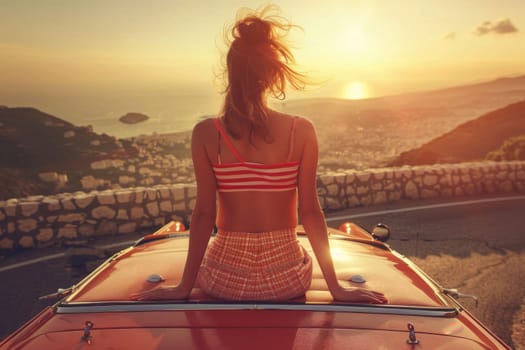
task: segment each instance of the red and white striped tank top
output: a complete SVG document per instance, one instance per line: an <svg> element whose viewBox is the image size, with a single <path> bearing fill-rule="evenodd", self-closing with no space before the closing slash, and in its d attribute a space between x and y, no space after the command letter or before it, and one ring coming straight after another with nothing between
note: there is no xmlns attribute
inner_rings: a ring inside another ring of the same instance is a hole
<svg viewBox="0 0 525 350"><path fill-rule="evenodd" d="M286 162L266 164L246 162L235 148L231 141L222 127L217 117L214 121L219 133L232 153L237 158L238 162L222 164L219 151L218 164L213 164L213 169L217 182L217 188L219 192L258 191L281 191L294 190L297 186L297 181L299 166L299 162L294 162L290 161L293 148L293 141L295 130L296 118L293 119L291 131L288 158Z"/></svg>

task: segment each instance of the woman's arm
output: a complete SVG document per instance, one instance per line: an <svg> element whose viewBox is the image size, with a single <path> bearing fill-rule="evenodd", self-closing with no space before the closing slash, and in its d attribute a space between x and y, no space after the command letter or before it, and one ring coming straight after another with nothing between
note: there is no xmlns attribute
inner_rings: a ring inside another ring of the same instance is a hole
<svg viewBox="0 0 525 350"><path fill-rule="evenodd" d="M204 141L210 139L210 135L206 135L206 120L196 125L192 134L192 156L197 187L197 195L195 207L193 211L190 226L189 244L187 257L182 277L180 282L177 286L162 285L153 289L140 293L135 294L130 297L135 300L184 299L188 297L193 287L215 223L216 215L216 182L212 167L208 155Z"/></svg>
<svg viewBox="0 0 525 350"><path fill-rule="evenodd" d="M299 130L301 135L300 139L304 142L298 181L298 192L299 212L300 222L304 227L329 289L334 299L343 301L370 302L382 303L386 302L386 298L380 293L360 288L344 288L339 285L335 271L330 251L327 228L322 210L319 203L317 191L317 176L318 148L317 137L313 125L309 122L303 119L302 125Z"/></svg>

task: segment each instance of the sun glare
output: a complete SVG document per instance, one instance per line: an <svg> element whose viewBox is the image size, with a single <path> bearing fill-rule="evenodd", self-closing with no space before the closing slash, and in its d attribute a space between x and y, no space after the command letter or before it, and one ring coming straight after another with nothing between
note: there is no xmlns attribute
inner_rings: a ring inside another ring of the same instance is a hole
<svg viewBox="0 0 525 350"><path fill-rule="evenodd" d="M369 89L367 85L364 83L358 81L355 81L348 83L345 88L344 94L344 98L349 99L355 100L358 99L364 99L370 97Z"/></svg>

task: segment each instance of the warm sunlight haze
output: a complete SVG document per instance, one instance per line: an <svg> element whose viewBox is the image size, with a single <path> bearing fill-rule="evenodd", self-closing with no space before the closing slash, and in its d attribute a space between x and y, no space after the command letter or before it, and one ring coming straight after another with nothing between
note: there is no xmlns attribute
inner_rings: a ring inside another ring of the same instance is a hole
<svg viewBox="0 0 525 350"><path fill-rule="evenodd" d="M199 0L191 2L160 0L149 2L131 2L122 0L69 2L29 0L0 1L0 103L10 106L30 105L63 115L70 112L56 107L63 97L91 105L102 100L117 100L124 104L129 103L144 111L152 110L160 105L152 99L171 96L208 96L211 106L218 106L222 84L217 78L221 65L221 53L224 49L223 28L234 20L236 11L243 6L256 8L264 4L257 1L230 0L218 2ZM285 0L274 3L281 8L283 15L302 28L291 33L290 41L300 70L317 82L304 93L289 92L288 98L331 97L349 99L361 99L472 83L525 73L525 1L509 0L501 2L437 2L428 0L374 1L354 1L328 0L316 5L298 0ZM120 108L96 113L101 117L119 115ZM79 105L71 100L69 105Z"/></svg>
<svg viewBox="0 0 525 350"><path fill-rule="evenodd" d="M358 81L353 81L355 82L351 82L346 86L345 91L343 98L356 100L359 99L363 99L368 98L370 97L370 93L368 88L366 84L363 83Z"/></svg>

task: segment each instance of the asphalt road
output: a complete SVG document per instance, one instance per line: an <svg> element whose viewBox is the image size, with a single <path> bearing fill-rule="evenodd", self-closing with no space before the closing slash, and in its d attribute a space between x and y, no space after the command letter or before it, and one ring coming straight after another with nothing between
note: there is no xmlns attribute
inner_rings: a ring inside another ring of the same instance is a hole
<svg viewBox="0 0 525 350"><path fill-rule="evenodd" d="M463 293L476 295L480 301L476 304L472 299L460 299L461 303L472 313L505 341L516 349L525 349L525 229L525 196L502 200L492 197L456 199L452 201L404 201L386 205L354 209L326 214L329 226L337 227L344 221L353 221L366 228L372 228L378 221L388 224L392 232L392 237L389 243L393 248L407 256L444 287L456 287ZM85 272L70 268L63 250L47 248L0 257L0 338L14 330L53 301L38 301L36 297L53 292L59 287L67 287L79 281ZM119 249L119 241L131 241L139 236L135 235L97 242L97 246L105 246L108 254ZM96 266L104 260L98 259L88 263L88 270ZM38 258L46 258L35 264L22 265Z"/></svg>

